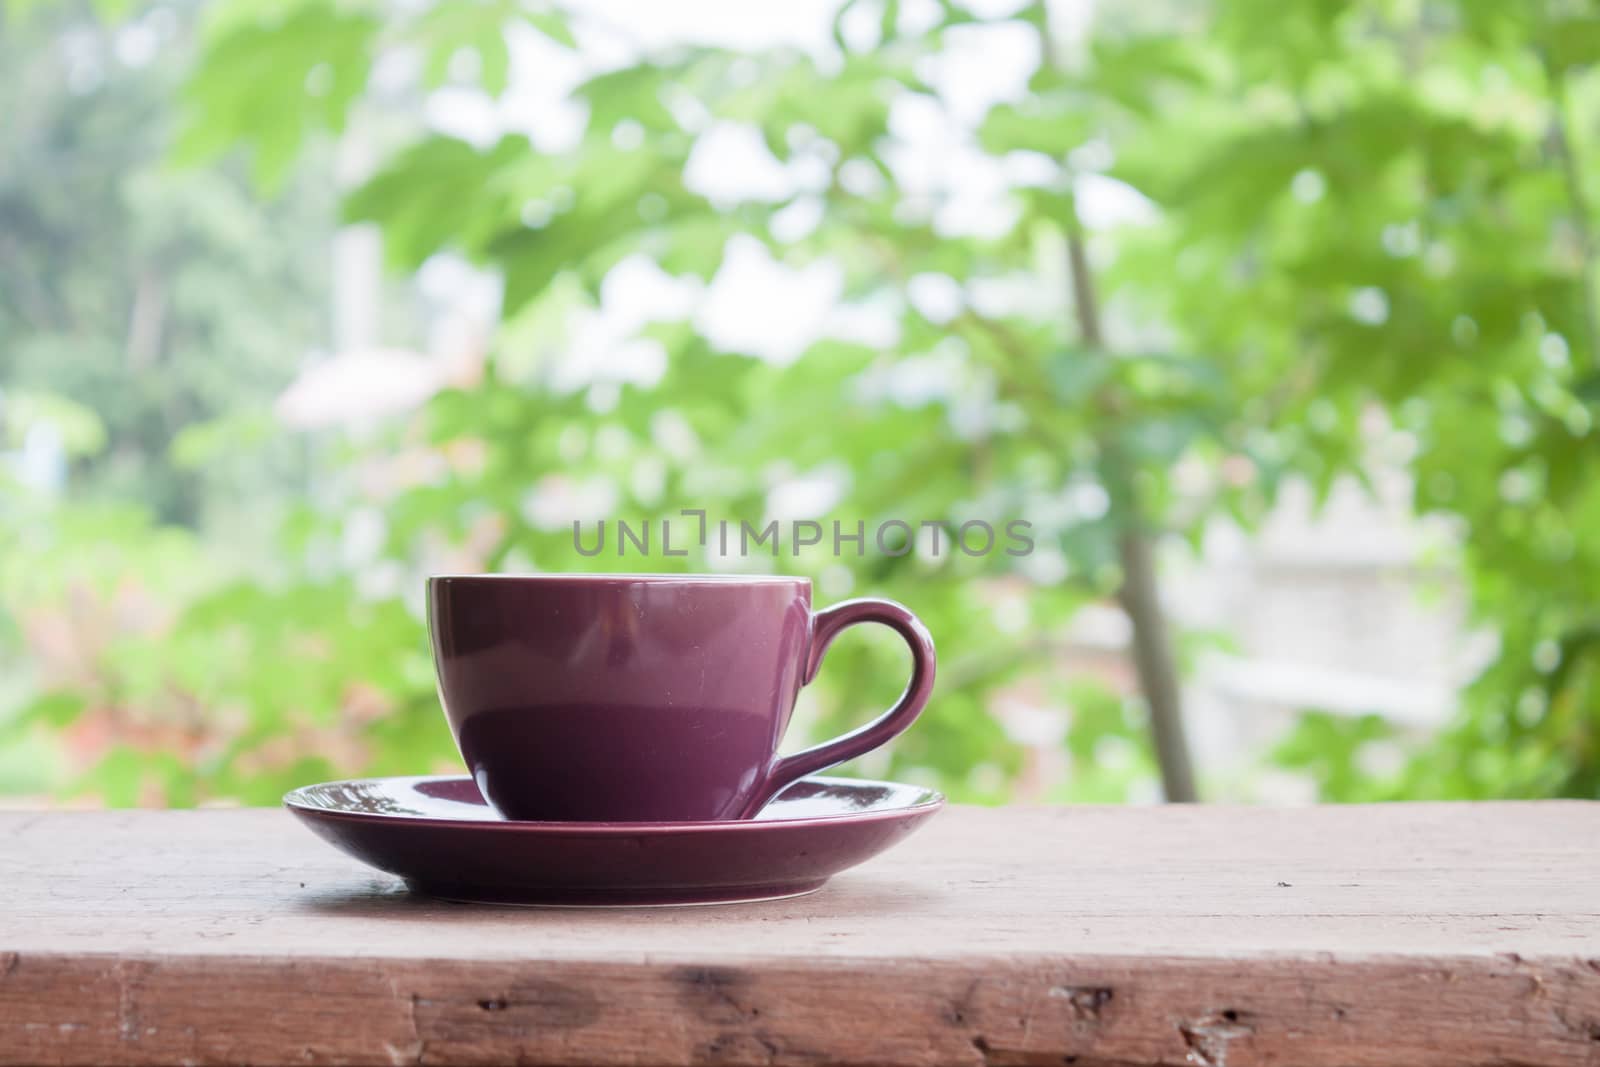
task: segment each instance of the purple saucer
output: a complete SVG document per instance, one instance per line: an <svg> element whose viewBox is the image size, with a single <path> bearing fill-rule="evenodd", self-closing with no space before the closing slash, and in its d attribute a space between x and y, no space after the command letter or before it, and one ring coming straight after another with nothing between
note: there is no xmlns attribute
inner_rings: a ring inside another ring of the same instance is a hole
<svg viewBox="0 0 1600 1067"><path fill-rule="evenodd" d="M944 805L942 794L914 786L885 782L809 777L790 786L753 819L736 821L641 823L507 821L489 808L471 778L458 776L359 779L308 786L290 792L283 802L318 835L351 856L402 878L412 891L449 899L510 904L606 906L727 903L797 896L820 888L830 876L863 862L901 841Z"/></svg>

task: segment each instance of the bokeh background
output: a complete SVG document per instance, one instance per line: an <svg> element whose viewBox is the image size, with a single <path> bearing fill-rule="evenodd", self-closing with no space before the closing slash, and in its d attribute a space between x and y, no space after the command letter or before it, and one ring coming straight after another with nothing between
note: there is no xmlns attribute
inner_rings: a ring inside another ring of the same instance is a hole
<svg viewBox="0 0 1600 1067"><path fill-rule="evenodd" d="M0 5L0 804L272 804L287 787L334 776L454 770L420 620L421 576L445 570L776 570L812 576L821 600L888 594L924 615L942 650L936 700L911 733L851 770L936 784L964 801L1347 800L1600 794L1600 347L1594 206L1600 188L1600 16L1567 0L848 1L547 4L533 0L8 0ZM773 558L578 556L571 523L675 517L685 507L737 521L1031 521L1032 555L807 551ZM831 654L787 747L862 722L899 692L906 656L892 636L854 632Z"/></svg>

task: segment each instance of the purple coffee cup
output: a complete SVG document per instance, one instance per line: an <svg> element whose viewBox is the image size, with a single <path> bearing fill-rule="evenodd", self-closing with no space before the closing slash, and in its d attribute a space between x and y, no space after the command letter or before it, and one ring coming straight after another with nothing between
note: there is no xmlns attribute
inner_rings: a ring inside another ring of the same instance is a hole
<svg viewBox="0 0 1600 1067"><path fill-rule="evenodd" d="M858 599L813 612L809 579L777 577L553 574L438 576L427 580L428 619L441 700L460 752L485 799L506 818L519 820L649 822L749 819L789 783L879 747L906 729L923 709L933 688L936 661L932 639L918 618L892 600ZM801 687L814 678L829 643L846 627L869 622L884 624L903 636L912 653L911 679L897 704L877 719L839 738L786 757L777 754Z"/></svg>

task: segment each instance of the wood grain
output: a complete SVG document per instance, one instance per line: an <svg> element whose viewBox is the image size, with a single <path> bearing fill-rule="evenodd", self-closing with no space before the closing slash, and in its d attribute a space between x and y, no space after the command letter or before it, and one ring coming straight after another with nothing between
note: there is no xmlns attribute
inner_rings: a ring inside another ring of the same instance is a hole
<svg viewBox="0 0 1600 1067"><path fill-rule="evenodd" d="M718 908L600 911L487 908L423 901L329 849L280 811L0 813L0 1064L185 1063L991 1064L1396 1067L1443 1064L1600 1064L1600 803L1549 803L1277 809L951 809L900 849L805 899Z"/></svg>

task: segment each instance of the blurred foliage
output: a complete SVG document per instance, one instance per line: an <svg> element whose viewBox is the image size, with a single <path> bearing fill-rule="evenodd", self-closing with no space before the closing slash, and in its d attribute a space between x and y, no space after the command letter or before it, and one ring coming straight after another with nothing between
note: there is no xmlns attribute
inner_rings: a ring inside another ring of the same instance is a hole
<svg viewBox="0 0 1600 1067"><path fill-rule="evenodd" d="M14 438L25 433L48 398L70 397L79 415L49 420L71 438L73 495L139 501L163 520L190 524L240 511L305 483L305 456L290 440L196 468L175 461L167 446L184 429L267 409L303 351L326 333L324 235L337 205L307 165L300 187L274 202L258 200L236 166L174 172L165 157L175 91L192 48L193 5L158 5L127 23L104 23L69 5L48 5L29 18L0 14L0 331L0 381L6 389L1 433Z"/></svg>
<svg viewBox="0 0 1600 1067"><path fill-rule="evenodd" d="M1417 513L1451 516L1464 532L1464 565L1476 617L1499 638L1495 658L1466 693L1455 723L1391 774L1362 773L1362 749L1380 741L1367 722L1306 721L1299 747L1320 734L1324 788L1331 797L1600 795L1600 707L1594 642L1597 547L1589 532L1600 513L1594 422L1600 377L1593 223L1595 146L1579 132L1594 129L1600 20L1581 5L1462 3L1277 6L1242 2L1219 6L1213 81L1182 110L1183 126L1155 139L1161 151L1122 154L1113 172L1140 186L1163 208L1171 230L1122 266L1131 281L1156 262L1180 266L1172 285L1137 284L1139 294L1208 351L1230 352L1252 380L1253 415L1321 486L1361 464L1351 428L1376 407L1412 442Z"/></svg>
<svg viewBox="0 0 1600 1067"><path fill-rule="evenodd" d="M863 770L938 782L960 799L998 800L1027 789L1050 760L1072 769L1056 799L1127 800L1154 772L1142 704L1108 676L1063 662L1072 614L1118 587L1118 539L1130 530L1198 539L1219 518L1252 527L1292 477L1318 488L1368 475L1374 420L1408 443L1418 511L1459 522L1474 617L1499 637L1497 651L1443 734L1400 737L1380 719L1307 714L1275 759L1312 775L1326 797L1600 795L1600 647L1594 612L1600 509L1593 418L1600 396L1591 205L1598 24L1572 4L1439 0L1298 4L1225 0L1175 11L1128 5L1103 13L1089 38L1072 38L1035 2L993 18L946 0L922 6L852 0L840 9L831 54L679 46L595 71L573 91L586 113L581 136L557 152L520 132L481 142L418 126L344 202L346 219L376 224L397 271L456 256L503 277L502 327L487 363L375 437L353 438L342 472L288 519L272 565L204 573L191 535L133 515L25 514L25 493L0 498L40 534L0 553L1 595L38 674L9 719L16 738L60 729L75 739L71 786L116 802L270 798L287 786L344 771L415 772L450 763L435 704L415 596L417 575L440 569L641 569L638 559L578 556L564 502L586 490L626 519L767 516L775 490L797 477L828 475L843 483L828 519L1030 519L1038 548L1031 557L821 552L744 562L813 576L820 601L867 593L904 599L939 637L942 668L935 709ZM566 8L509 0L427 6L312 0L233 0L210 7L175 150L197 176L246 160L264 190L284 189L328 134L415 113L431 87L503 95L518 34L564 49L619 31ZM883 344L821 336L785 361L718 349L695 319L664 318L641 331L660 366L573 373L569 321L603 304L605 280L620 263L710 281L752 243L783 264L836 263L847 305L892 311L898 327ZM954 233L945 220L963 176L913 188L898 165L906 116L965 114L938 86L940 64L998 27L1027 35L1039 60L1026 94L966 118L964 143L997 159L1010 179L1007 215L981 233ZM893 699L904 666L894 640L854 635L832 652L808 707L811 734L835 733ZM805 177L784 197L707 198L684 179L701 137L750 127L776 162ZM1090 234L1077 206L1086 189L1113 183L1154 207L1148 222ZM40 654L63 602L109 624L71 665ZM130 573L157 606L114 625ZM373 73L396 55L414 72L402 90ZM85 562L109 551L121 561L103 587ZM1210 472L1200 487L1173 478L1182 462ZM697 550L649 569L712 565ZM1104 345L1081 322L1097 307L1107 320ZM24 578L66 576L35 595ZM204 357L234 368L225 344Z"/></svg>

